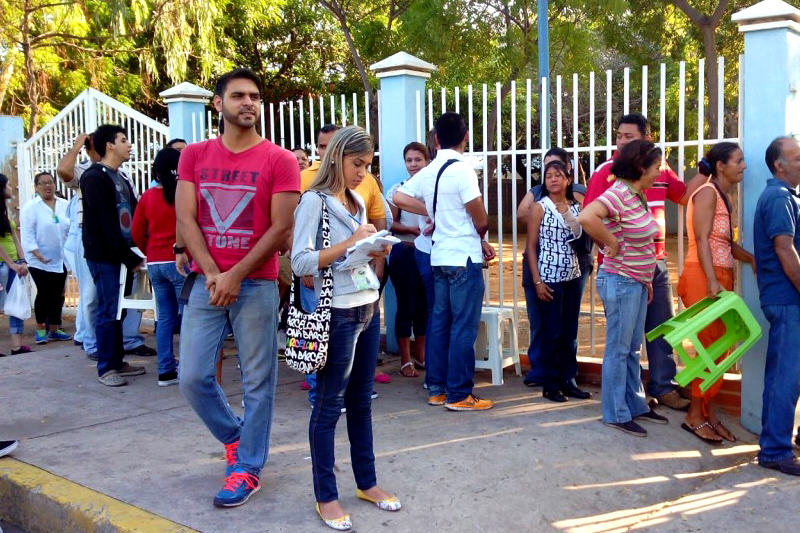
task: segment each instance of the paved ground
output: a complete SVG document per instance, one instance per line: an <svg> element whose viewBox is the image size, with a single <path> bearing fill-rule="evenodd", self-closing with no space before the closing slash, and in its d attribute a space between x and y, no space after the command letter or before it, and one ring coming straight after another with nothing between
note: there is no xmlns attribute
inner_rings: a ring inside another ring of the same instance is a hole
<svg viewBox="0 0 800 533"><path fill-rule="evenodd" d="M599 422L600 406L597 400L553 404L509 373L503 387L490 387L488 373L478 373L478 394L496 401L495 409L482 413L455 413L425 405L421 379L407 379L397 376L398 359L390 358L383 368L394 376L391 384L376 386L381 397L374 402L375 447L380 484L399 495L406 507L399 513L388 514L355 499L344 423L340 423L337 442L338 478L342 504L351 512L356 531L620 531L636 526L658 531L750 531L787 529L797 522L800 481L753 465L755 439L733 420L726 420L742 440L734 446L711 448L680 429L681 414L668 411L668 426L648 425L649 438L639 439L608 429ZM325 531L314 513L307 434L308 404L298 385L302 377L281 366L269 461L263 473L264 488L244 508L216 510L210 500L221 485L224 466L222 446L209 435L175 387L157 388L154 359L130 361L147 365L148 374L132 379L131 386L110 390L96 382L94 365L73 345L65 343L46 346L32 354L0 358L0 437L22 439L15 458L200 531ZM224 387L235 410L240 411L241 392L234 357L225 360Z"/></svg>

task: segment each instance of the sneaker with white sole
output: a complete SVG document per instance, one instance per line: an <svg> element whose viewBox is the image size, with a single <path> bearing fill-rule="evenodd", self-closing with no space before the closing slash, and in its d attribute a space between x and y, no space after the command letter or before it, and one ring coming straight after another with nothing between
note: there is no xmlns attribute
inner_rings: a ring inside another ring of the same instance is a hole
<svg viewBox="0 0 800 533"><path fill-rule="evenodd" d="M11 441L0 441L0 458L11 453L18 447L18 441L13 440Z"/></svg>
<svg viewBox="0 0 800 533"><path fill-rule="evenodd" d="M647 431L637 423L631 420L623 423L602 422L607 426L621 431L637 437L647 437Z"/></svg>
<svg viewBox="0 0 800 533"><path fill-rule="evenodd" d="M178 376L177 371L173 370L159 375L158 376L157 386L164 387L173 385L178 384Z"/></svg>
<svg viewBox="0 0 800 533"><path fill-rule="evenodd" d="M127 385L128 382L115 370L111 370L98 377L98 381L102 384L106 386L113 387L117 387Z"/></svg>

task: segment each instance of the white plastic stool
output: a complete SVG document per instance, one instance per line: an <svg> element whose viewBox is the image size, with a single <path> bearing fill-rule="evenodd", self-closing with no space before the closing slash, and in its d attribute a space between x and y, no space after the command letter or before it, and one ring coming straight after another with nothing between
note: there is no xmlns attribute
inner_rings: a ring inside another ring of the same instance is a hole
<svg viewBox="0 0 800 533"><path fill-rule="evenodd" d="M117 315L117 320L121 319L123 309L127 309L152 310L154 314L154 319L157 320L157 311L155 298L146 269L142 269L137 273L138 279L129 296L124 295L125 285L128 269L123 263L120 268L119 293ZM138 248L131 248L139 255L144 257Z"/></svg>
<svg viewBox="0 0 800 533"><path fill-rule="evenodd" d="M522 376L517 341L517 326L515 314L513 308L499 307L483 307L475 347L476 361L474 366L478 369L489 369L492 373L492 385L503 385L503 368L514 364L517 376Z"/></svg>

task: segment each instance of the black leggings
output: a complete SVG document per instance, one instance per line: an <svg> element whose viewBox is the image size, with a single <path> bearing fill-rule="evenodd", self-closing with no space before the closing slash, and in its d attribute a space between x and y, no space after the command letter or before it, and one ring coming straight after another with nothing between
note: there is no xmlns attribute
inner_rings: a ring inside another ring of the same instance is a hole
<svg viewBox="0 0 800 533"><path fill-rule="evenodd" d="M37 323L52 327L61 325L62 312L65 296L65 288L67 273L65 267L61 273L50 272L35 268L29 266L29 271L37 287L37 294L34 303L35 318Z"/></svg>

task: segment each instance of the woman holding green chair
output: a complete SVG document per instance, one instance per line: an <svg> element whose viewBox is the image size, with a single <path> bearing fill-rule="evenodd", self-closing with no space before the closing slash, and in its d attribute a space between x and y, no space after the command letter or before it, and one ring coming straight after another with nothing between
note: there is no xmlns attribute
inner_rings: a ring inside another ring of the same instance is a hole
<svg viewBox="0 0 800 533"><path fill-rule="evenodd" d="M686 216L689 244L687 255L678 286L678 293L684 305L689 307L708 296L713 297L724 291L733 291L734 279L734 260L746 262L755 268L754 256L734 242L729 194L742 179L746 166L741 148L734 142L722 142L712 147L698 165L699 172L708 177L708 181L697 189L689 199ZM691 387L691 404L682 428L704 441L715 444L722 443L723 439L733 442L737 438L717 418L711 402L721 388L722 380L711 386L704 394L699 388L700 380L695 378ZM699 333L698 338L704 347L708 347L726 332L721 321L717 320Z"/></svg>

